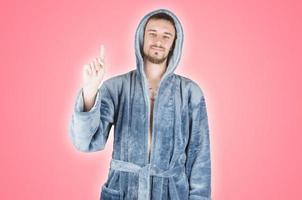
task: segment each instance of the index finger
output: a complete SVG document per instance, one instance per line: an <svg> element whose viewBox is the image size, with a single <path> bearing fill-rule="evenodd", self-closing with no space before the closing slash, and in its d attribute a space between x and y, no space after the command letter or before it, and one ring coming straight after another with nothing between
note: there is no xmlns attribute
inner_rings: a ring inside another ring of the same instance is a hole
<svg viewBox="0 0 302 200"><path fill-rule="evenodd" d="M105 51L103 43L100 48L100 57L102 61L104 61L105 55Z"/></svg>

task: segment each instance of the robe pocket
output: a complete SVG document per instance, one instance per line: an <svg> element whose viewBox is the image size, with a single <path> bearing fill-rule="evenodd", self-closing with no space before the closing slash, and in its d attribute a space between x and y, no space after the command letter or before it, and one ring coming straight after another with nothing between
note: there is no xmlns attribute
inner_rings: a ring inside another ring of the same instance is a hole
<svg viewBox="0 0 302 200"><path fill-rule="evenodd" d="M102 187L101 196L101 200L121 200L122 198L122 193L118 190L117 190L110 188L107 187L105 183Z"/></svg>

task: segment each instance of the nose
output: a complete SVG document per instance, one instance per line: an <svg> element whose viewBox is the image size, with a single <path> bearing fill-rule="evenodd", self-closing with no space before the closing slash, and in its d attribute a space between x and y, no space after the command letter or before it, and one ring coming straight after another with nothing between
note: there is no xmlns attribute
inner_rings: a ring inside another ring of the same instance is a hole
<svg viewBox="0 0 302 200"><path fill-rule="evenodd" d="M155 43L157 46L161 46L162 43L163 45L163 40L162 42L163 38L158 36L157 38L156 36Z"/></svg>
<svg viewBox="0 0 302 200"><path fill-rule="evenodd" d="M161 46L161 42L162 41L158 40L155 42L156 46L159 46L157 47Z"/></svg>

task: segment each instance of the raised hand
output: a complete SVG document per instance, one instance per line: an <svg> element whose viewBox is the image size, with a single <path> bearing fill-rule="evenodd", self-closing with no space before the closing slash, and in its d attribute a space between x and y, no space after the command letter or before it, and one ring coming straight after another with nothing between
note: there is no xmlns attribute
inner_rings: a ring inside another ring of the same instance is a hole
<svg viewBox="0 0 302 200"><path fill-rule="evenodd" d="M88 64L84 65L83 70L83 87L84 93L91 96L92 95L96 93L101 82L102 82L105 72L104 59L105 61L105 52L104 45L101 45L100 49L100 53L99 57L95 58Z"/></svg>
<svg viewBox="0 0 302 200"><path fill-rule="evenodd" d="M98 90L98 88L103 79L105 72L104 59L105 61L105 50L103 45L101 45L100 49L100 53L99 57L93 59L93 61L88 64L84 65L83 70L83 87L84 107L84 111L86 111L90 110L93 106L95 102L95 98Z"/></svg>

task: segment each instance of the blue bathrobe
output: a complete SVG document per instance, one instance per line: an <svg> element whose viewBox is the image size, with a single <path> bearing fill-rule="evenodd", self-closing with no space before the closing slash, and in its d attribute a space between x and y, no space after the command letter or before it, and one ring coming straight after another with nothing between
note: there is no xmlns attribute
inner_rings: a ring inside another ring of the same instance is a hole
<svg viewBox="0 0 302 200"><path fill-rule="evenodd" d="M179 19L170 11L166 9L158 9L149 13L142 18L136 31L135 40L136 68L126 73L115 76L103 81L98 90L95 103L91 110L86 112L83 111L83 94L82 88L78 91L69 127L69 135L75 148L83 152L94 152L104 150L112 125L114 128L114 144L108 179L101 188L100 194L101 200L147 200L151 199L156 200L211 200L211 165L208 121L204 94L196 82L188 78L174 73L181 57L181 52L183 44L183 30ZM168 61L168 67L161 80L156 95L153 114L152 141L150 159L148 159L148 136L150 104L148 89L148 83L144 72L142 52L144 27L148 18L152 15L161 12L166 13L174 19L177 37L174 45L173 53Z"/></svg>

